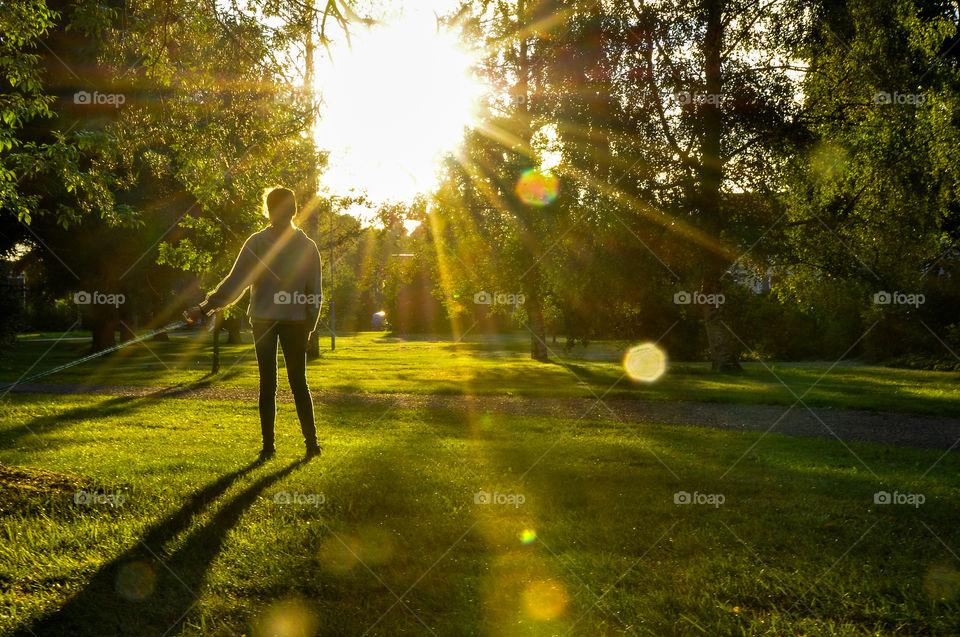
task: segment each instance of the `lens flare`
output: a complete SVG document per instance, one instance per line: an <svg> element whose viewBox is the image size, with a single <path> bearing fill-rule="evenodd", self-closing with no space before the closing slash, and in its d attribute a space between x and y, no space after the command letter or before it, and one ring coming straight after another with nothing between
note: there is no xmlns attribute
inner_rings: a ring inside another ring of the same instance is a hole
<svg viewBox="0 0 960 637"><path fill-rule="evenodd" d="M518 535L521 542L525 545L530 545L536 540L537 536L536 531L532 529L526 528L521 531Z"/></svg>
<svg viewBox="0 0 960 637"><path fill-rule="evenodd" d="M531 169L524 172L519 179L516 186L516 192L521 201L531 206L542 207L550 204L558 197L560 188L559 180L550 170Z"/></svg>
<svg viewBox="0 0 960 637"><path fill-rule="evenodd" d="M532 618L545 621L554 619L562 613L568 602L568 596L563 586L554 580L540 580L529 583L523 592L522 598L524 610Z"/></svg>
<svg viewBox="0 0 960 637"><path fill-rule="evenodd" d="M152 567L145 562L138 561L123 565L119 570L116 582L116 590L124 598L130 600L143 600L150 596L154 591L156 583L156 575Z"/></svg>
<svg viewBox="0 0 960 637"><path fill-rule="evenodd" d="M659 379L666 371L666 354L654 344L647 343L635 346L628 351L623 361L624 369L633 380L645 382L653 382Z"/></svg>
<svg viewBox="0 0 960 637"><path fill-rule="evenodd" d="M941 602L950 602L954 600L960 591L960 572L948 566L935 566L926 573L923 583L923 589L928 598L934 601Z"/></svg>
<svg viewBox="0 0 960 637"><path fill-rule="evenodd" d="M351 570L357 563L359 555L362 549L362 544L359 539L351 536L345 536L341 538L330 536L323 541L318 551L321 562L325 568L338 572L345 572Z"/></svg>
<svg viewBox="0 0 960 637"><path fill-rule="evenodd" d="M359 555L361 560L368 565L378 565L386 563L392 559L395 549L394 537L387 530L374 526L368 526L361 529L358 533L358 539L360 550Z"/></svg>
<svg viewBox="0 0 960 637"><path fill-rule="evenodd" d="M253 632L254 637L310 637L316 634L319 627L317 616L305 602L299 599L289 599L274 603L265 610L255 621Z"/></svg>

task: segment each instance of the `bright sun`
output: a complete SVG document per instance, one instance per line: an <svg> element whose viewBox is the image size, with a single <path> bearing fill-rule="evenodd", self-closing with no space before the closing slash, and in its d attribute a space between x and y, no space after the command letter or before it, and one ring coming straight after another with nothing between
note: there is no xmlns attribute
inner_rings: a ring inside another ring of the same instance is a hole
<svg viewBox="0 0 960 637"><path fill-rule="evenodd" d="M319 147L331 152L329 165L321 178L321 184L335 194L366 191L371 200L407 202L435 185L438 161L445 152L452 151L463 137L465 127L471 123L482 88L472 76L473 57L461 47L452 33L438 32L434 15L415 12L387 24L354 35L352 50L342 46L333 56L333 63L319 79L322 108L316 139Z"/></svg>

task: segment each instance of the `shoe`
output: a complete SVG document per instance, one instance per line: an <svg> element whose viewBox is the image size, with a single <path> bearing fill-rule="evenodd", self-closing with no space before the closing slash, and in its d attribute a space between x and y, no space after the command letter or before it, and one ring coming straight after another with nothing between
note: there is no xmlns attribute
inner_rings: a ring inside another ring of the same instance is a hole
<svg viewBox="0 0 960 637"><path fill-rule="evenodd" d="M263 448L258 457L258 463L264 463L273 458L276 453L275 449L271 448Z"/></svg>
<svg viewBox="0 0 960 637"><path fill-rule="evenodd" d="M306 451L306 459L308 459L321 455L322 450L320 446L315 444L316 445L308 445Z"/></svg>

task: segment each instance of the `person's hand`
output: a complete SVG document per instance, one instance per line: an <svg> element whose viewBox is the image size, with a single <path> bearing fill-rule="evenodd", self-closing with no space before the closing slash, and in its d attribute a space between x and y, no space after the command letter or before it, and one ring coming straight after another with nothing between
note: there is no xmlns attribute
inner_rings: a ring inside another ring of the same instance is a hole
<svg viewBox="0 0 960 637"><path fill-rule="evenodd" d="M203 318L204 314L198 305L190 308L185 312L185 317L189 325L192 325Z"/></svg>

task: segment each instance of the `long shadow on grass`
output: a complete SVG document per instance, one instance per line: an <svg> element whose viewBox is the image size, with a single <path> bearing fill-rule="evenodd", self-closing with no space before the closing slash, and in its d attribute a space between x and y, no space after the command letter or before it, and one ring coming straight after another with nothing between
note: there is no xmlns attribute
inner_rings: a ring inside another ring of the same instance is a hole
<svg viewBox="0 0 960 637"><path fill-rule="evenodd" d="M115 417L135 410L153 401L158 401L170 398L188 398L193 390L212 386L217 382L230 379L240 372L229 372L212 381L200 381L192 384L161 389L142 396L115 396L103 401L44 416L37 417L21 426L13 427L0 431L0 449L14 448L25 439L32 437L40 438L44 434L60 430L85 419L105 419ZM23 394L34 396L43 396L43 394ZM43 441L46 446L51 446L48 441Z"/></svg>
<svg viewBox="0 0 960 637"><path fill-rule="evenodd" d="M69 410L35 418L27 423L0 431L0 449L13 448L29 437L36 437L42 441L42 434L59 430L86 419L102 419L117 416L135 409L146 397L124 396L117 396L95 404L74 408Z"/></svg>
<svg viewBox="0 0 960 637"><path fill-rule="evenodd" d="M211 501L226 492L230 486L257 466L253 463L221 477L196 493L179 509L150 528L136 545L98 570L84 589L59 608L36 622L29 628L23 627L16 633L17 637L53 635L159 637L177 632L187 614L198 602L205 574L221 550L225 537L264 490L291 473L307 461L299 460L260 478L223 506L207 523L193 531L174 552L164 557L164 544L173 540L187 528L192 518L203 511Z"/></svg>
<svg viewBox="0 0 960 637"><path fill-rule="evenodd" d="M595 387L607 388L614 381L618 381L622 374L618 368L607 368L600 372L580 364L564 361L551 359L550 363L558 366L576 375L576 379L590 384Z"/></svg>

